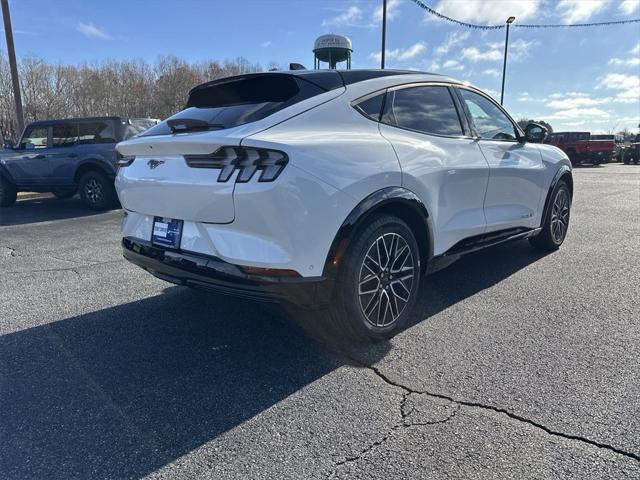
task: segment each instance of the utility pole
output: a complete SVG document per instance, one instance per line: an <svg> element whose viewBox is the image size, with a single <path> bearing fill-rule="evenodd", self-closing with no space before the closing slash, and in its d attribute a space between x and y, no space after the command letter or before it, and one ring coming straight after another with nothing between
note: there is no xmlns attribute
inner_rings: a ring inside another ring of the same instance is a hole
<svg viewBox="0 0 640 480"><path fill-rule="evenodd" d="M382 37L381 60L381 69L385 69L385 61L386 39L386 24L387 4L387 0L383 0L382 19Z"/></svg>
<svg viewBox="0 0 640 480"><path fill-rule="evenodd" d="M504 54L503 72L502 77L502 84L500 101L501 105L503 105L505 78L506 72L507 56L509 33L510 24L515 20L515 16L510 16L506 22L506 34Z"/></svg>
<svg viewBox="0 0 640 480"><path fill-rule="evenodd" d="M18 136L21 134L24 128L24 121L20 85L18 75L13 36L8 3L8 0L0 0L2 8L4 27L6 38L8 57L10 68L14 95L16 115L18 130Z"/></svg>

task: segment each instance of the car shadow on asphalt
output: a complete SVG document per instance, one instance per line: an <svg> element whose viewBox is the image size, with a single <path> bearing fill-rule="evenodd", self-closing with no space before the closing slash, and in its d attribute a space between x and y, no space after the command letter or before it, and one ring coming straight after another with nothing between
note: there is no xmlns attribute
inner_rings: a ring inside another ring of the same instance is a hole
<svg viewBox="0 0 640 480"><path fill-rule="evenodd" d="M427 321L440 312L482 291L495 285L544 257L550 253L532 248L526 239L489 248L464 256L449 266L422 279L419 294L413 315L404 330L409 330L418 324ZM370 346L349 348L348 356L361 365L373 365L391 348L387 341Z"/></svg>
<svg viewBox="0 0 640 480"><path fill-rule="evenodd" d="M0 208L0 226L7 226L22 225L34 223L83 217L104 213L99 211L93 211L84 205L77 195L70 199L63 200L52 197L43 196L29 199L19 200L11 207Z"/></svg>
<svg viewBox="0 0 640 480"><path fill-rule="evenodd" d="M0 470L6 478L136 478L151 473L248 420L343 365L356 355L362 363L375 363L389 351L389 341L336 355L261 305L171 286L163 294L0 336L0 429L3 439L0 445ZM426 318L504 279L542 256L526 245L516 244L468 256L449 268L433 275L423 283L417 318Z"/></svg>
<svg viewBox="0 0 640 480"><path fill-rule="evenodd" d="M183 287L169 287L163 294L66 319L0 337L0 468L3 478L138 478L150 473L248 420L340 366L342 362L318 348L316 344L259 304L189 290Z"/></svg>

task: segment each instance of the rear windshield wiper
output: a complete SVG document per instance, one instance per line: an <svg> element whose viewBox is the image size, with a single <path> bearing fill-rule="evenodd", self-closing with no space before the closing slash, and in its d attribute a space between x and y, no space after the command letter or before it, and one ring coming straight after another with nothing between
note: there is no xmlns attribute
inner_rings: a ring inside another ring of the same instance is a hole
<svg viewBox="0 0 640 480"><path fill-rule="evenodd" d="M226 127L222 124L212 124L200 119L184 118L179 118L177 119L171 119L166 122L173 133L181 133L193 131L198 131L223 129Z"/></svg>

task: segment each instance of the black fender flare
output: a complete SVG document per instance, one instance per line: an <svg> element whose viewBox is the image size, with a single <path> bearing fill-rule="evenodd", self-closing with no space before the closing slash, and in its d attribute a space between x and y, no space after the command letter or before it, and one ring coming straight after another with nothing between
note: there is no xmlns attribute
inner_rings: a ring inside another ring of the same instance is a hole
<svg viewBox="0 0 640 480"><path fill-rule="evenodd" d="M11 184L11 185L16 186L16 184L14 180L6 166L2 163L0 163L0 177Z"/></svg>
<svg viewBox="0 0 640 480"><path fill-rule="evenodd" d="M554 176L547 193L543 210L543 213L541 217L541 226L544 225L546 219L549 211L551 199L552 194L556 187L559 181L567 176L569 177L568 185L569 187L571 199L573 198L573 180L571 170L567 165L561 165L560 167Z"/></svg>
<svg viewBox="0 0 640 480"><path fill-rule="evenodd" d="M89 157L79 162L76 168L74 175L74 180L77 185L81 177L80 172L87 171L91 169L100 171L106 175L109 179L115 179L115 175L116 173L114 167L108 162L106 160L94 157Z"/></svg>
<svg viewBox="0 0 640 480"><path fill-rule="evenodd" d="M337 231L328 253L323 270L324 277L336 278L340 257L348 247L355 233L370 214L392 205L405 208L421 221L427 236L425 257L427 262L433 257L433 230L430 215L425 205L415 193L403 187L386 187L372 193L363 199L350 213Z"/></svg>

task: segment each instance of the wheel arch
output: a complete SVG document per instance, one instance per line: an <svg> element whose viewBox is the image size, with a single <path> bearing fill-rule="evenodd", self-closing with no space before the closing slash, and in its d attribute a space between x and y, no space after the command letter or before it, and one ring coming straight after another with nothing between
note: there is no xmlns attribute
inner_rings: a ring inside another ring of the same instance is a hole
<svg viewBox="0 0 640 480"><path fill-rule="evenodd" d="M109 169L104 163L104 162L96 158L90 158L83 161L78 167L74 175L74 181L77 185L79 182L81 177L86 173L90 171L97 171L104 174L109 178L114 178L114 171Z"/></svg>
<svg viewBox="0 0 640 480"><path fill-rule="evenodd" d="M406 188L398 187L387 187L372 193L360 202L350 213L344 221L335 236L326 259L323 271L323 275L334 278L339 268L341 256L348 248L355 235L367 222L373 215L386 213L400 218L407 224L414 234L420 250L421 268L425 269L428 261L433 257L433 232L430 215L425 205L416 194Z"/></svg>
<svg viewBox="0 0 640 480"><path fill-rule="evenodd" d="M10 174L8 169L7 168L4 164L0 163L0 177L2 178L11 185L15 187L17 187L15 182Z"/></svg>
<svg viewBox="0 0 640 480"><path fill-rule="evenodd" d="M562 165L558 170L555 175L551 183L547 193L543 210L543 214L541 218L541 226L547 217L548 212L550 207L551 199L552 194L558 184L561 180L568 184L571 199L573 199L574 184L572 175L571 170L567 165Z"/></svg>

